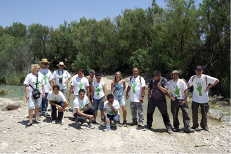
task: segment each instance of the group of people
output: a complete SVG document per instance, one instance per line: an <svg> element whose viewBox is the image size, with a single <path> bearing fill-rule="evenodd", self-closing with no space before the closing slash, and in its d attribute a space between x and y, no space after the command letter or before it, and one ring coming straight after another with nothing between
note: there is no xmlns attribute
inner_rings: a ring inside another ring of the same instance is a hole
<svg viewBox="0 0 231 154"><path fill-rule="evenodd" d="M77 74L72 77L64 68L65 66L63 62L59 62L57 70L52 73L48 68L49 64L48 60L44 58L40 63L42 65L34 64L31 67L31 73L26 76L24 83L25 87L26 99L28 101L29 117L29 123L25 126L31 126L34 121L34 123L39 123L38 116L50 116L47 112L48 101L51 106L51 115L52 123L63 123L63 116L65 109L68 105L67 100L71 102L71 96L73 93L73 115L79 128L83 123L87 122L90 128L94 128L94 124L98 123L96 118L98 113L98 109L100 109L100 124L106 126L106 131L110 130L110 124L113 120L115 124L115 129L118 129L118 125L120 122L120 117L119 108L122 107L123 117L123 125L127 125L127 115L125 98L130 100L130 104L132 119L131 125L143 126L147 129L151 129L153 121L153 114L156 107L158 108L163 118L163 121L168 133L170 134L174 131L179 131L178 111L181 108L183 116L184 130L186 132L194 132L195 129L199 127L198 120L198 109L200 105L202 117L200 125L204 130L208 131L209 129L207 123L207 114L209 107L209 97L208 93L209 89L217 84L219 80L208 75L203 74L203 66L197 66L195 72L197 74L191 77L188 83L183 79L179 79L180 73L176 70L172 71L172 78L168 83L167 79L161 76L161 72L157 70L154 71L154 78L151 79L148 85L148 94L147 125L144 126L144 117L143 106L146 89L145 79L139 75L139 69L136 67L132 69L133 76L130 79L126 90L126 82L122 78L121 72L116 72L114 79L111 83L111 93L107 95L106 83L101 80L101 73L97 73L93 70L89 71L89 76L85 77L83 69L78 69ZM194 126L190 127L190 121L187 98L188 90L193 85L192 113L193 125ZM171 99L171 110L173 117L173 127L172 127L167 110L166 96ZM67 86L70 81L72 83L68 94ZM39 91L40 95L35 97L36 91ZM33 122L33 109L35 112L35 117ZM57 115L57 109L58 111L58 118Z"/></svg>

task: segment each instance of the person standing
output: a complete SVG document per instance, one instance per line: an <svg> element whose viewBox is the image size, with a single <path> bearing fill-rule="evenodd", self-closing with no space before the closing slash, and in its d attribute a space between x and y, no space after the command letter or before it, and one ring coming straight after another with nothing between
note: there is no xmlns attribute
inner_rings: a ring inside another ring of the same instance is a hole
<svg viewBox="0 0 231 154"><path fill-rule="evenodd" d="M145 85L145 81L143 77L139 76L139 69L136 67L132 69L133 75L130 79L130 81L127 88L126 95L126 99L128 99L129 97L129 93L130 91L130 104L132 117L132 121L131 125L133 126L134 125L142 126L143 124L144 119L143 110L143 100L145 93L146 88ZM139 125L137 122L137 109L138 111L139 121ZM131 88L131 92L130 90Z"/></svg>
<svg viewBox="0 0 231 154"><path fill-rule="evenodd" d="M54 71L53 76L54 82L55 80L55 85L58 85L59 87L61 92L62 92L66 99L68 98L67 91L67 86L71 79L71 75L65 70L64 69L65 66L63 62L59 62L59 64L57 64L58 68L58 70Z"/></svg>
<svg viewBox="0 0 231 154"><path fill-rule="evenodd" d="M114 80L111 84L111 94L115 96L113 97L119 102L123 112L123 125L126 125L127 122L126 117L127 114L126 109L126 104L124 95L124 91L126 87L126 84L124 80L122 80L122 76L121 72L117 71L115 75Z"/></svg>
<svg viewBox="0 0 231 154"><path fill-rule="evenodd" d="M92 85L95 80L96 80L95 77L95 71L94 70L90 70L89 73L89 75L87 77L89 84L90 98L90 102L92 102L93 98L91 97L92 93Z"/></svg>
<svg viewBox="0 0 231 154"><path fill-rule="evenodd" d="M98 110L98 106L100 106L101 115L101 119L102 118L104 110L103 107L104 107L104 103L106 99L105 96L106 98L106 85L104 81L101 81L101 73L96 73L96 81L93 83L92 88L92 99L93 97L92 103L94 107L95 115L93 123L96 123L96 119ZM102 124L102 120L100 123Z"/></svg>
<svg viewBox="0 0 231 154"><path fill-rule="evenodd" d="M52 115L51 113L52 122L53 124L56 123L56 120L62 124L63 124L63 119L64 111L68 104L65 97L61 91L60 92L59 87L58 85L54 85L53 87L53 91L51 91L49 92L47 97L51 106L52 112L51 110ZM57 116L57 108L58 110L58 119Z"/></svg>
<svg viewBox="0 0 231 154"><path fill-rule="evenodd" d="M51 116L47 113L48 101L47 96L49 91L52 90L52 81L53 77L51 71L47 68L49 67L49 63L47 59L43 58L41 62L40 60L41 67L40 70L40 74L42 75L44 82L45 93L46 97L42 99L42 103L41 107L39 111L39 115L42 116L40 115L46 116L44 117Z"/></svg>
<svg viewBox="0 0 231 154"><path fill-rule="evenodd" d="M171 100L171 110L173 117L173 124L174 128L173 131L178 132L180 123L179 124L178 116L179 108L181 108L183 116L184 130L184 131L189 133L194 132L194 129L191 129L190 126L190 119L189 115L187 97L188 93L188 89L186 83L181 79L179 79L179 71L175 70L173 71L172 72L172 80L169 80L167 90L168 88L169 97Z"/></svg>
<svg viewBox="0 0 231 154"><path fill-rule="evenodd" d="M167 132L170 134L172 134L172 126L170 122L169 117L167 110L167 105L165 95L167 92L167 79L163 77L161 77L161 75L160 71L156 70L154 72L154 78L149 82L148 89L148 100L147 119L147 124L144 128L151 129L153 120L153 114L155 110L155 108L156 106L159 110L163 118L163 122L164 122L166 129L167 127Z"/></svg>
<svg viewBox="0 0 231 154"><path fill-rule="evenodd" d="M83 90L87 91L87 95L89 100L90 100L89 85L89 83L86 77L84 77L84 73L83 69L80 68L79 70L78 68L77 75L74 75L72 78L71 87L69 93L68 100L70 103L71 97L71 95L74 90L74 99L78 97L79 93L80 88L81 89L85 89ZM85 94L86 96L86 93Z"/></svg>
<svg viewBox="0 0 231 154"><path fill-rule="evenodd" d="M195 71L196 75L193 75L190 79L188 83L188 87L189 87L193 86L194 90L193 89L192 107L192 111L193 127L191 128L195 129L198 128L199 124L198 123L198 109L200 105L202 117L200 125L205 131L208 131L209 129L207 125L207 113L209 109L209 103L208 105L209 100L209 96L208 93L209 89L216 85L219 81L217 78L212 77L208 75L202 74L203 72L203 67L199 65L200 66L197 66Z"/></svg>
<svg viewBox="0 0 231 154"><path fill-rule="evenodd" d="M32 124L33 114L33 110L35 110L35 116L34 123L39 123L38 119L39 109L41 105L42 99L43 98L45 98L44 81L42 77L39 73L40 67L38 64L33 64L32 66L31 64L31 69L32 73L29 73L26 77L24 82L25 88L26 100L28 101L29 117L29 123L26 124L26 126L31 126ZM36 99L34 98L32 92L35 90L33 89L37 89L40 93L40 97Z"/></svg>

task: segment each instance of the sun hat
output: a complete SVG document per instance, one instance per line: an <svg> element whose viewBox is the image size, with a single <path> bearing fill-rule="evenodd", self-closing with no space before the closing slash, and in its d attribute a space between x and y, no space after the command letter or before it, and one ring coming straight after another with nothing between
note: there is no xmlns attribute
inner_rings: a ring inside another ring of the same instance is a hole
<svg viewBox="0 0 231 154"><path fill-rule="evenodd" d="M65 67L64 62L59 62L59 64L57 64L57 66L62 65Z"/></svg>
<svg viewBox="0 0 231 154"><path fill-rule="evenodd" d="M176 74L174 73L180 74L179 71L175 70L174 71L173 69L172 74Z"/></svg>
<svg viewBox="0 0 231 154"><path fill-rule="evenodd" d="M48 60L45 58L44 58L40 61L40 65L42 63L48 63L49 64Z"/></svg>

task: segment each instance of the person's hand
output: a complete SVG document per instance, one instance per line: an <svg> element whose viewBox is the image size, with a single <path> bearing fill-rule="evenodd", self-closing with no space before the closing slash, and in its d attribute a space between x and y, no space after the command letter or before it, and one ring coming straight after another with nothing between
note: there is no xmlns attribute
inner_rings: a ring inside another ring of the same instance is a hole
<svg viewBox="0 0 231 154"><path fill-rule="evenodd" d="M46 96L44 92L43 95L43 99L46 99Z"/></svg>
<svg viewBox="0 0 231 154"><path fill-rule="evenodd" d="M183 104L187 105L185 106L188 107L188 103L185 99L182 103Z"/></svg>
<svg viewBox="0 0 231 154"><path fill-rule="evenodd" d="M141 95L140 100L141 105L143 102L143 97Z"/></svg>
<svg viewBox="0 0 231 154"><path fill-rule="evenodd" d="M69 103L71 99L71 96L69 96L68 99Z"/></svg>
<svg viewBox="0 0 231 154"><path fill-rule="evenodd" d="M63 112L64 110L65 109L61 107L61 109L59 109L59 112Z"/></svg>
<svg viewBox="0 0 231 154"><path fill-rule="evenodd" d="M105 122L108 123L109 121L109 120L106 116Z"/></svg>
<svg viewBox="0 0 231 154"><path fill-rule="evenodd" d="M128 99L129 98L129 94L126 93L126 99Z"/></svg>
<svg viewBox="0 0 231 154"><path fill-rule="evenodd" d="M94 100L91 101L92 105L94 105Z"/></svg>
<svg viewBox="0 0 231 154"><path fill-rule="evenodd" d="M160 82L158 82L158 88L160 88Z"/></svg>
<svg viewBox="0 0 231 154"><path fill-rule="evenodd" d="M50 91L54 90L50 87L50 90L48 91Z"/></svg>
<svg viewBox="0 0 231 154"><path fill-rule="evenodd" d="M171 96L170 100L171 99L173 101L175 101L175 97Z"/></svg>
<svg viewBox="0 0 231 154"><path fill-rule="evenodd" d="M61 112L63 112L60 110L64 109L59 105L57 105L57 107L60 113Z"/></svg>
<svg viewBox="0 0 231 154"><path fill-rule="evenodd" d="M30 100L29 99L29 95L26 95L26 101Z"/></svg>
<svg viewBox="0 0 231 154"><path fill-rule="evenodd" d="M101 102L103 103L107 100L104 98L105 99Z"/></svg>
<svg viewBox="0 0 231 154"><path fill-rule="evenodd" d="M66 79L65 84L68 84L69 82L69 80L67 80Z"/></svg>

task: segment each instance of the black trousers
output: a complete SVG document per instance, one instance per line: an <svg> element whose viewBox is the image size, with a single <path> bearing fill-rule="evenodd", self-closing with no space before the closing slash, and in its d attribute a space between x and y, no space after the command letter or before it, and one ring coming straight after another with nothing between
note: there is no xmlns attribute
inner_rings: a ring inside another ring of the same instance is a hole
<svg viewBox="0 0 231 154"><path fill-rule="evenodd" d="M61 112L58 111L58 119L57 116L57 110L56 106L51 105L51 114L52 120L56 120L61 121L63 117L64 113L63 111ZM65 105L63 104L65 103L61 102L56 103L58 102L52 102L54 103L61 106L62 107Z"/></svg>
<svg viewBox="0 0 231 154"><path fill-rule="evenodd" d="M87 119L89 118L76 114L78 113L75 113L74 116L78 121L84 123L86 120ZM94 108L87 108L86 111L85 109L83 113L90 115L94 115L95 118L95 115Z"/></svg>
<svg viewBox="0 0 231 154"><path fill-rule="evenodd" d="M209 110L209 104L207 103L202 103L192 102L192 113L193 123L193 127L197 128L199 126L198 121L198 109L200 105L202 117L201 121L200 126L203 128L207 126L207 114Z"/></svg>
<svg viewBox="0 0 231 154"><path fill-rule="evenodd" d="M173 117L173 125L175 128L179 128L180 122L179 124L178 115L179 109L181 108L183 116L183 121L185 129L186 128L190 127L190 120L188 108L185 104L183 104L181 103L185 100L181 100L177 99L175 101L171 101L171 110Z"/></svg>
<svg viewBox="0 0 231 154"><path fill-rule="evenodd" d="M147 125L152 126L153 118L153 114L155 110L155 107L157 107L162 115L164 124L166 125L164 126L168 129L172 129L172 126L170 122L168 113L167 112L167 107L166 100L155 100L155 99L151 97L148 102L147 117Z"/></svg>

